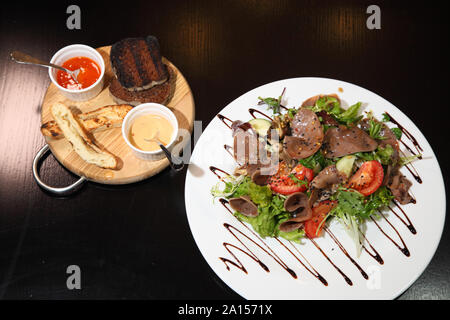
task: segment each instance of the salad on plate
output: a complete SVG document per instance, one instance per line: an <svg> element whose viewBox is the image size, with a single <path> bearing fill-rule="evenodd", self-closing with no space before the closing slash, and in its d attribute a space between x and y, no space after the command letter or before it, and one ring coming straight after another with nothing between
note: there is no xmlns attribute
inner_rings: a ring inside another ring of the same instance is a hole
<svg viewBox="0 0 450 320"><path fill-rule="evenodd" d="M299 243L306 237L311 239L322 236L324 227L333 219L339 221L354 241L359 256L364 239L365 222L371 217L377 218L378 212L394 201L403 205L415 201L409 190L412 183L398 170L421 155L407 157L399 150L399 141L403 131L399 128L387 126L391 119L384 113L382 119L376 119L372 112L361 112L362 103L358 102L344 109L337 94L317 95L304 101L300 107L288 108L282 105L285 89L279 98L259 98L259 105L267 105L274 115L251 119L246 122L237 119L231 123L233 142L232 154L237 164L233 174L226 175L211 190L212 196L226 198L238 219L249 224L262 238L279 237Z"/></svg>

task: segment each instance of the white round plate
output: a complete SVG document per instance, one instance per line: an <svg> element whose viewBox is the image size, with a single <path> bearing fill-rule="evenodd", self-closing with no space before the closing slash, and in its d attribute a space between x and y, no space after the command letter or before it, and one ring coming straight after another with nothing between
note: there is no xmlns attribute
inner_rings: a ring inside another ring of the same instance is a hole
<svg viewBox="0 0 450 320"><path fill-rule="evenodd" d="M281 241L307 266L312 266L329 284L325 285L312 274L276 239L266 238L263 243L250 231L227 211L219 201L213 201L210 190L219 180L210 170L211 165L232 173L236 165L233 158L224 148L224 144L233 145L230 129L217 116L212 120L197 142L191 158L185 186L185 201L188 221L196 243L205 259L218 276L232 289L246 299L394 299L407 289L422 273L432 258L440 240L444 224L446 201L443 179L437 159L426 139L412 121L397 108L381 97L361 87L342 81L323 78L293 78L263 85L242 95L223 109L220 114L234 120L248 121L251 117L247 109L254 108L272 116L265 106L257 106L258 97L278 97L285 87L283 106L298 107L305 99L318 94L338 93L344 107L362 101L365 111L372 110L379 120L385 110L415 137L422 148L423 159L414 162L414 166L422 178L423 183L416 182L406 168L402 168L403 173L412 183L411 191L418 203L401 206L417 231L414 235L400 219L388 210L384 212L387 221L382 218L376 221L383 231L402 248L401 236L410 253L408 258L371 220L367 222L366 237L382 258L384 263L380 264L364 250L357 258L354 244L338 222L332 222L329 228L354 260L369 275L367 280L327 233L316 241L318 245L330 259L351 281L352 285L348 285L344 278L310 240L305 239L302 244L294 244L301 255L286 241ZM269 255L247 238L236 232L238 239L225 228L224 223L232 225L267 250L265 243L297 276L296 280ZM236 247L253 252L268 268L268 272L251 258ZM236 257L246 269L246 273L230 263L226 265L221 258L237 262ZM402 139L414 150L413 144L403 135ZM399 217L406 220L400 211ZM236 246L224 245L225 242ZM397 230L397 234L389 223Z"/></svg>

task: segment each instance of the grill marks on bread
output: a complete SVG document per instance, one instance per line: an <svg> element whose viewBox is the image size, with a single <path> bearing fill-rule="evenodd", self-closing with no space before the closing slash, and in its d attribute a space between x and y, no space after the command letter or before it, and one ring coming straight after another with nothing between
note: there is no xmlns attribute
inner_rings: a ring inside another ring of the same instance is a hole
<svg viewBox="0 0 450 320"><path fill-rule="evenodd" d="M169 76L166 66L162 62L158 40L153 36L148 36L145 38L129 38L121 40L112 46L110 55L112 68L118 80L123 87L130 91L139 91L148 89L154 86L165 82Z"/></svg>

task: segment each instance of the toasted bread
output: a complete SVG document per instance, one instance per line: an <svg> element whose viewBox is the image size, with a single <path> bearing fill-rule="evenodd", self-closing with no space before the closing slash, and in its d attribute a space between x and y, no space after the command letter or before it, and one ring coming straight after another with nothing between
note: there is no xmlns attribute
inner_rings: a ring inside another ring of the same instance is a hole
<svg viewBox="0 0 450 320"><path fill-rule="evenodd" d="M114 44L111 49L110 56L112 69L122 87L130 91L138 91L145 90L165 82L169 77L166 66L162 62L159 44L157 38L153 36L148 36L145 38L126 38Z"/></svg>
<svg viewBox="0 0 450 320"><path fill-rule="evenodd" d="M85 161L103 168L114 169L118 167L118 162L115 156L105 150L98 147L88 136L78 121L67 106L61 103L54 103L51 109L52 114L58 126L61 130L66 138L72 145L75 152Z"/></svg>
<svg viewBox="0 0 450 320"><path fill-rule="evenodd" d="M110 84L109 89L111 95L115 102L121 104L129 104L135 106L139 105L139 104L152 102L162 104L167 104L173 96L175 89L176 77L176 73L174 69L168 66L167 67L169 74L169 79L162 84L158 85L146 90L136 92L132 92L127 90L123 87L121 85L117 79L113 79Z"/></svg>
<svg viewBox="0 0 450 320"><path fill-rule="evenodd" d="M121 105L115 105L105 106L90 112L78 114L77 117L81 126L88 132L92 133L116 127L120 127L125 116L133 107L127 104L123 104ZM54 139L58 139L64 137L62 131L54 120L44 123L41 127L41 131L43 135Z"/></svg>

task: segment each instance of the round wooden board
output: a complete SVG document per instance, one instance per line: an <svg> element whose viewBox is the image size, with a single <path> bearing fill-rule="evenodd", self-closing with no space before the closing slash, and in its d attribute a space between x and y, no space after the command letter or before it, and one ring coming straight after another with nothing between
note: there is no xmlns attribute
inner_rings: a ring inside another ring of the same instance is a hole
<svg viewBox="0 0 450 320"><path fill-rule="evenodd" d="M156 161L146 161L138 159L125 142L120 127L110 129L100 132L94 133L94 137L97 143L119 158L119 170L104 169L88 163L81 159L73 149L70 143L64 138L57 140L45 137L53 154L60 163L76 175L83 176L91 181L106 184L126 184L136 182L150 177L158 173L168 166L169 162L166 158ZM101 93L93 99L85 102L79 102L71 101L61 94L55 85L51 83L45 95L41 111L41 122L44 123L53 119L51 112L51 106L56 102L62 102L74 110L82 112L88 112L104 106L116 104L110 95L108 88L110 83L114 76L111 69L109 55L111 46L106 46L96 49L102 56L106 65L104 87ZM191 134L195 115L195 109L193 96L187 81L178 69L164 57L163 61L174 69L176 74L176 81L174 94L166 106L172 110L177 117L179 128L188 130ZM182 145L188 143L187 139L179 139Z"/></svg>

